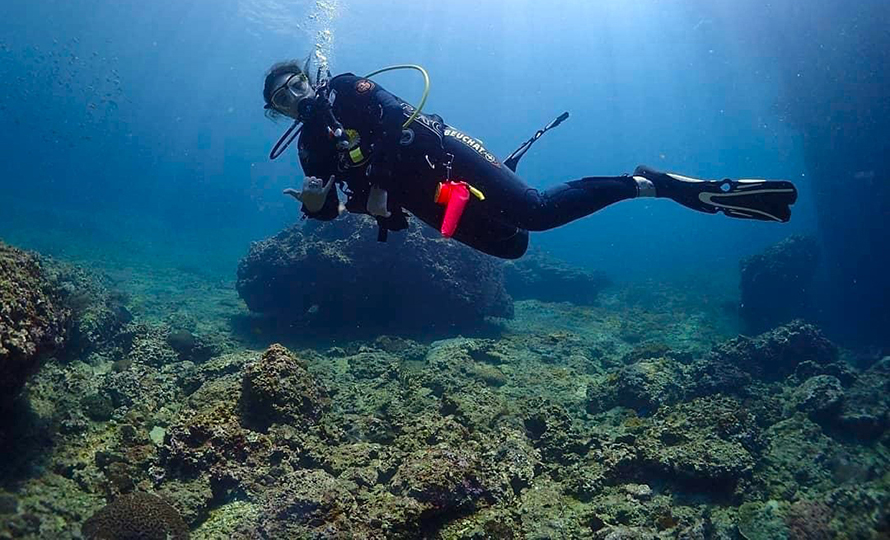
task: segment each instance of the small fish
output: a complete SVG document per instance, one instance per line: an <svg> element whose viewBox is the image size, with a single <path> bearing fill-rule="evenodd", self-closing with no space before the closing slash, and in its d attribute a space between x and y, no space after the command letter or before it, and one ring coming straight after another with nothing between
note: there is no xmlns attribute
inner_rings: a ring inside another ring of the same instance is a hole
<svg viewBox="0 0 890 540"><path fill-rule="evenodd" d="M313 304L307 311L307 314L315 314L319 311L319 307L317 304Z"/></svg>

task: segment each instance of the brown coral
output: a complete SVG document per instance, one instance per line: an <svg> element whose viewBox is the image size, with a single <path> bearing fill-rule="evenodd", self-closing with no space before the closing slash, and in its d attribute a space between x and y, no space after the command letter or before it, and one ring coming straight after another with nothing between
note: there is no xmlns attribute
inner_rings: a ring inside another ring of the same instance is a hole
<svg viewBox="0 0 890 540"><path fill-rule="evenodd" d="M82 526L83 536L88 540L185 540L189 538L189 529L177 511L167 503L156 496L146 493L135 493L119 497L92 516Z"/></svg>
<svg viewBox="0 0 890 540"><path fill-rule="evenodd" d="M834 533L830 528L831 510L826 504L816 501L799 501L791 505L785 516L785 522L789 531L789 540L828 540L834 537Z"/></svg>

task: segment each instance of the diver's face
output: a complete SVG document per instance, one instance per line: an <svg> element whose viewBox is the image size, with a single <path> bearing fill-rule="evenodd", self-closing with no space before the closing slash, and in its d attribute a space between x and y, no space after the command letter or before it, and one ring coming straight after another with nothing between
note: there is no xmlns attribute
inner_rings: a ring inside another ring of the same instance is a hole
<svg viewBox="0 0 890 540"><path fill-rule="evenodd" d="M275 110L296 120L301 120L301 110L300 103L307 99L312 100L315 96L315 92L309 83L308 78L302 74L292 74L286 78L278 88L272 93L271 103Z"/></svg>

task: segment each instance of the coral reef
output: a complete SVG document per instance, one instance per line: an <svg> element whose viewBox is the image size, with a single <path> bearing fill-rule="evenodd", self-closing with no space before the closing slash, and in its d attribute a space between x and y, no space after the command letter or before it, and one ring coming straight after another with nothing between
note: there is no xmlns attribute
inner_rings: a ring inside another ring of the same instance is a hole
<svg viewBox="0 0 890 540"><path fill-rule="evenodd" d="M426 511L425 519L432 515L458 510L466 506L472 506L486 497L490 490L484 486L485 480L479 477L480 460L472 451L451 448L446 445L437 446L416 451L407 456L396 472L390 483L390 489L394 494L412 498L419 502Z"/></svg>
<svg viewBox="0 0 890 540"><path fill-rule="evenodd" d="M29 376L38 370L42 359L62 346L64 342L70 313L62 301L54 285L46 275L40 261L36 256L4 244L0 241L0 412L7 408L19 394Z"/></svg>
<svg viewBox="0 0 890 540"><path fill-rule="evenodd" d="M830 526L833 511L824 503L817 501L800 500L790 505L786 512L784 518L788 531L788 540L829 540L835 536Z"/></svg>
<svg viewBox="0 0 890 540"><path fill-rule="evenodd" d="M890 356L885 356L855 378L855 382L845 390L838 423L843 432L866 440L879 440L890 428L890 381Z"/></svg>
<svg viewBox="0 0 890 540"><path fill-rule="evenodd" d="M252 311L272 315L281 320L299 320L335 328L357 325L403 331L422 328L460 326L471 327L487 316L509 317L513 315L512 303L504 288L502 263L456 243L437 237L423 228L413 227L403 234L392 235L387 243L374 242L375 222L362 216L346 216L338 220L321 224L311 229L294 226L269 239L253 244L248 255L239 263L237 287L238 292Z"/></svg>
<svg viewBox="0 0 890 540"><path fill-rule="evenodd" d="M741 276L740 283L741 295L740 314L748 332L759 333L794 319L811 316L813 311L813 295L811 289L819 258L819 243L814 237L797 235L790 237L759 254L748 257L740 262Z"/></svg>
<svg viewBox="0 0 890 540"><path fill-rule="evenodd" d="M780 504L773 499L764 503L757 501L748 502L741 505L738 512L738 529L740 537L745 540L757 540L788 539L788 531L780 512Z"/></svg>
<svg viewBox="0 0 890 540"><path fill-rule="evenodd" d="M321 470L300 470L283 477L265 498L254 532L261 538L343 538L351 536L352 524L348 516L358 510L356 501L350 492L350 485Z"/></svg>
<svg viewBox="0 0 890 540"><path fill-rule="evenodd" d="M639 415L647 415L656 410L661 406L675 402L681 398L684 386L685 375L681 365L664 358L643 360L623 367L601 379L600 383L589 387L588 392L590 399L588 408L592 412L597 412L617 406L621 406L634 409Z"/></svg>
<svg viewBox="0 0 890 540"><path fill-rule="evenodd" d="M374 335L372 339L330 340L313 347L264 343L254 350L239 342L237 333L211 321L231 316L231 306L208 300L216 309L146 298L135 300L134 318L81 347L64 348L28 381L28 416L0 466L0 538L113 538L124 529L165 538L365 538L369 539L566 538L722 539L759 538L883 538L890 495L888 430L890 359L836 347L814 326L797 320L754 337L730 337L713 311L702 312L699 291L646 287L647 293L617 286L604 293L596 305L519 301L514 319L497 321L501 332L483 337Z"/></svg>
<svg viewBox="0 0 890 540"><path fill-rule="evenodd" d="M835 377L828 375L818 375L808 379L799 387L795 390L792 399L797 409L810 415L814 420L830 416L838 411L844 398L844 391L840 381Z"/></svg>

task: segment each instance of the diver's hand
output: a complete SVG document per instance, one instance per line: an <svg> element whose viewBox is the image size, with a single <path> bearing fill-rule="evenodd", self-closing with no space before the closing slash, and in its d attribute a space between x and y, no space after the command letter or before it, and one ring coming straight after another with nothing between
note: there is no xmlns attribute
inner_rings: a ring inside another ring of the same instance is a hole
<svg viewBox="0 0 890 540"><path fill-rule="evenodd" d="M322 179L312 176L308 176L304 179L302 192L299 192L291 188L285 189L282 193L289 195L302 202L308 211L314 213L319 212L323 207L329 191L334 184L335 176L331 175L330 179L326 185L322 185Z"/></svg>
<svg viewBox="0 0 890 540"><path fill-rule="evenodd" d="M368 196L366 208L369 214L379 217L390 217L391 213L387 208L388 195L387 191L377 186L372 186Z"/></svg>

